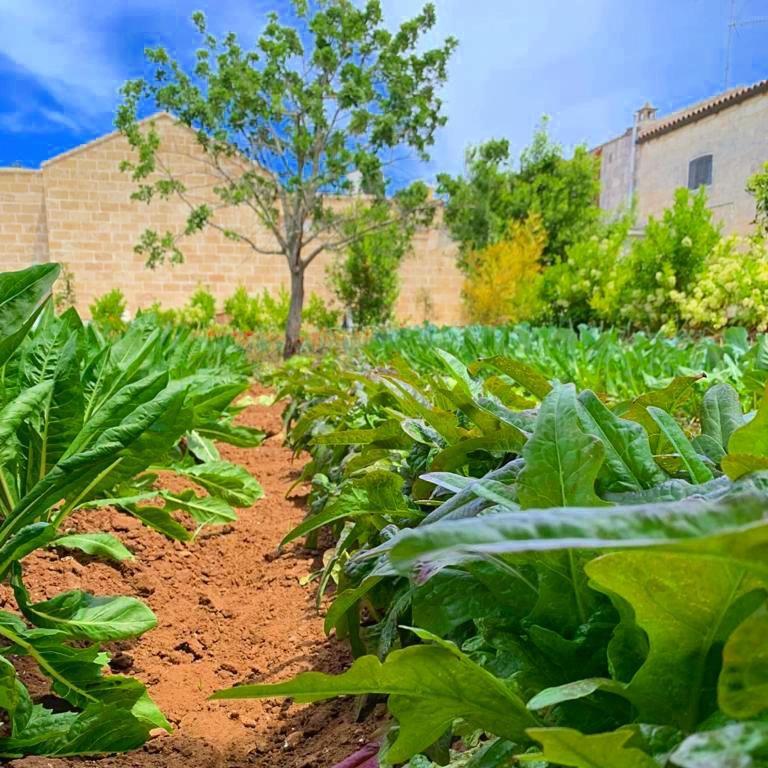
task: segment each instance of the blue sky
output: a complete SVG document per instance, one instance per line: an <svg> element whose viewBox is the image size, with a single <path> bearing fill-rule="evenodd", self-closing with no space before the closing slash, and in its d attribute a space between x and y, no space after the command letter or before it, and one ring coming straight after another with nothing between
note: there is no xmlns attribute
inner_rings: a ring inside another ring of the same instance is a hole
<svg viewBox="0 0 768 768"><path fill-rule="evenodd" d="M596 144L623 131L630 123L633 110L649 99L665 113L718 92L723 86L729 0L435 0L439 18L434 40L452 33L461 41L444 95L449 122L441 133L430 165L410 165L400 173L430 180L438 170L460 171L466 146L493 137L509 137L516 152L524 147L541 115L550 114L553 134L568 147L581 142ZM120 82L143 72L143 46L162 43L177 55L185 56L195 46L195 34L187 19L193 10L204 9L215 32L236 30L245 44L257 37L267 11L283 7L286 0L0 0L0 166L16 163L34 167L50 157L111 130ZM742 27L735 37L731 84L747 83L768 77L768 24ZM381 0L392 23L413 15L421 3L416 0ZM737 0L737 12L744 21L767 13L766 0Z"/></svg>

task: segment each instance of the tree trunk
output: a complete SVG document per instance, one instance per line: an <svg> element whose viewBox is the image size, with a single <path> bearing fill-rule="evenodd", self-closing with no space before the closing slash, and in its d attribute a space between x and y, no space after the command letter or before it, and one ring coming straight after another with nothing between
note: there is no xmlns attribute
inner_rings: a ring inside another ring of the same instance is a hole
<svg viewBox="0 0 768 768"><path fill-rule="evenodd" d="M301 348L301 336L302 314L304 299L304 269L300 266L291 269L291 296L289 313L286 326L285 343L283 353L283 358L288 359L298 353Z"/></svg>

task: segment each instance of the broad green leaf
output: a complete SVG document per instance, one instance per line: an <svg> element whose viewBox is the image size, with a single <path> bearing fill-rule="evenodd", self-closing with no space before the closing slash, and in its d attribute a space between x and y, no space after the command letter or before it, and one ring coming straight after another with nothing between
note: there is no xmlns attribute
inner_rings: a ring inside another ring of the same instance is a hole
<svg viewBox="0 0 768 768"><path fill-rule="evenodd" d="M200 462L204 462L220 460L221 456L214 442L210 438L200 435L196 430L192 430L187 437L187 447L190 453Z"/></svg>
<svg viewBox="0 0 768 768"><path fill-rule="evenodd" d="M4 578L11 566L20 561L34 550L45 547L56 537L57 532L55 526L47 522L39 522L23 527L12 535L0 548L0 578Z"/></svg>
<svg viewBox="0 0 768 768"><path fill-rule="evenodd" d="M679 768L764 768L768 755L768 722L744 722L693 734L684 740L671 756L671 764Z"/></svg>
<svg viewBox="0 0 768 768"><path fill-rule="evenodd" d="M743 720L757 717L768 712L768 630L768 609L763 605L739 625L727 640L723 652L723 665L718 684L718 701L723 712L730 716Z"/></svg>
<svg viewBox="0 0 768 768"><path fill-rule="evenodd" d="M718 384L709 388L704 395L702 402L701 419L702 434L712 439L723 449L727 448L731 436L743 423L743 416L739 400L738 394L734 388L727 384Z"/></svg>
<svg viewBox="0 0 768 768"><path fill-rule="evenodd" d="M695 383L703 378L703 374L694 376L676 376L665 388L650 391L637 397L629 404L617 410L617 415L639 423L644 426L648 434L652 452L655 456L666 452L664 438L658 424L651 416L647 410L649 406L660 408L670 414L674 414L682 404L692 396Z"/></svg>
<svg viewBox="0 0 768 768"><path fill-rule="evenodd" d="M236 425L225 419L214 422L206 422L199 425L197 430L200 436L239 447L250 448L259 447L267 437L267 433L259 429L243 425Z"/></svg>
<svg viewBox="0 0 768 768"><path fill-rule="evenodd" d="M600 440L584 432L578 418L576 394L573 385L557 385L543 401L534 433L523 449L522 455L526 463L518 478L518 497L523 508L539 508L569 506L603 506L608 504L596 495L594 485L605 456L605 450Z"/></svg>
<svg viewBox="0 0 768 768"><path fill-rule="evenodd" d="M0 367L6 363L31 328L49 296L60 269L58 264L42 264L18 271L0 273Z"/></svg>
<svg viewBox="0 0 768 768"><path fill-rule="evenodd" d="M388 752L388 759L397 764L431 746L459 717L475 728L486 730L504 738L519 740L524 738L524 729L535 724L533 717L509 687L469 659L451 644L443 642L439 645L418 645L391 652L383 664L374 655L358 658L347 671L337 676L314 672L303 673L290 681L271 685L246 685L218 692L212 699L264 698L290 696L301 702L312 702L343 695L374 693L389 695L389 709L400 724L397 739Z"/></svg>
<svg viewBox="0 0 768 768"><path fill-rule="evenodd" d="M17 570L11 579L16 601L25 617L39 627L57 630L74 639L85 639L93 641L112 641L136 637L155 627L158 622L151 610L141 601L127 597L97 597L80 590L65 592L51 599L32 604Z"/></svg>
<svg viewBox="0 0 768 768"><path fill-rule="evenodd" d="M626 548L658 547L695 553L703 559L719 558L741 564L768 575L764 562L765 549L768 545L768 505L762 494L743 492L716 499L687 499L679 501L600 508L568 508L509 512L469 519L442 522L403 531L390 541L370 551L370 558L386 553L395 568L402 573L409 573L414 568L427 575L447 566L480 560L493 556L576 549L592 550Z"/></svg>
<svg viewBox="0 0 768 768"><path fill-rule="evenodd" d="M174 518L166 508L152 505L143 505L128 502L124 504L124 508L132 515L146 525L173 540L188 542L194 538L192 533Z"/></svg>
<svg viewBox="0 0 768 768"><path fill-rule="evenodd" d="M620 730L609 733L586 735L575 730L567 728L530 728L527 732L530 737L542 745L542 753L537 755L518 755L518 759L526 761L544 759L553 764L575 768L659 768L651 756L628 744L634 735L631 730Z"/></svg>
<svg viewBox="0 0 768 768"><path fill-rule="evenodd" d="M221 498L208 496L198 496L192 489L188 490L176 493L162 491L160 495L166 503L166 508L170 511L178 510L187 513L200 525L223 525L237 520L237 515L228 502Z"/></svg>
<svg viewBox="0 0 768 768"><path fill-rule="evenodd" d="M647 434L641 424L616 417L591 391L587 390L579 394L580 415L587 431L600 439L605 449L605 463L603 471L607 479L606 488L613 492L639 490L652 487L665 480L666 476L653 459Z"/></svg>
<svg viewBox="0 0 768 768"><path fill-rule="evenodd" d="M712 657L713 649L725 642L735 625L755 609L755 601L764 599L757 589L759 582L750 577L744 568L724 562L693 558L683 553L643 551L627 551L604 555L586 565L586 571L593 585L610 596L617 596L631 605L635 621L648 637L649 651L644 663L626 687L627 696L637 708L640 721L674 725L689 732L712 711L715 703L708 698L716 683L718 668Z"/></svg>
<svg viewBox="0 0 768 768"><path fill-rule="evenodd" d="M176 471L192 480L207 490L211 495L220 497L228 503L234 506L244 508L249 507L264 495L261 486L249 472L241 466L222 460L196 465L189 467L178 467Z"/></svg>
<svg viewBox="0 0 768 768"><path fill-rule="evenodd" d="M133 559L133 554L123 545L121 541L111 534L99 532L95 533L84 533L70 534L58 537L51 543L55 546L70 549L75 549L92 556L97 556L120 562Z"/></svg>
<svg viewBox="0 0 768 768"><path fill-rule="evenodd" d="M600 691L614 693L621 696L625 695L625 685L609 678L588 678L545 689L536 694L527 704L528 708L533 711L549 708L561 703L581 699Z"/></svg>
<svg viewBox="0 0 768 768"><path fill-rule="evenodd" d="M713 478L712 473L696 452L689 440L673 417L663 410L653 406L648 406L647 411L659 427L660 431L672 446L677 454L682 460L693 483L701 484L707 482Z"/></svg>
<svg viewBox="0 0 768 768"><path fill-rule="evenodd" d="M288 533L280 543L281 547L294 540L339 520L356 518L368 515L378 515L391 519L412 518L416 515L408 504L403 492L403 478L393 472L382 470L373 470L351 480L344 484L338 497L330 499L325 508L319 513L310 516Z"/></svg>
<svg viewBox="0 0 768 768"><path fill-rule="evenodd" d="M550 382L539 372L527 364L502 355L482 358L470 366L469 370L473 375L484 365L492 366L518 383L536 397L542 400L547 397L552 388Z"/></svg>

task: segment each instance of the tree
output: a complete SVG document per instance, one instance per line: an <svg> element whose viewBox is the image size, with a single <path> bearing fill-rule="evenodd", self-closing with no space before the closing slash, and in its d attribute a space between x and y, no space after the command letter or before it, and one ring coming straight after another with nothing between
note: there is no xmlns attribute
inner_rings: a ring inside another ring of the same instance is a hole
<svg viewBox="0 0 768 768"><path fill-rule="evenodd" d="M438 177L440 193L446 197L445 220L454 239L460 244L462 255L461 265L466 269L466 255L504 239L510 221L524 222L530 214L538 214L547 233L547 244L541 257L544 266L564 260L568 247L589 236L600 219L600 211L597 203L599 192L598 160L582 146L576 148L571 158L566 158L561 146L550 140L545 119L535 133L532 144L522 152L516 169L512 163L509 141L493 140L467 151L465 175L454 177L444 174Z"/></svg>
<svg viewBox="0 0 768 768"><path fill-rule="evenodd" d="M339 301L349 310L356 325L369 326L385 323L391 319L399 291L398 267L411 246L414 227L407 222L391 222L387 207L379 205L370 207L348 223L346 230L350 237L362 229L368 231L358 237L354 237L345 250L344 254L333 263L329 271L330 283ZM371 225L377 222L385 223L381 228L373 229Z"/></svg>
<svg viewBox="0 0 768 768"><path fill-rule="evenodd" d="M406 149L426 160L436 132L445 123L439 91L447 78L447 63L457 42L450 37L440 47L422 50L421 39L436 23L435 5L427 3L419 14L391 33L384 24L379 0L367 0L362 8L348 0L293 0L293 24L283 24L273 12L253 50L245 51L232 32L220 41L208 31L204 16L197 12L192 18L203 40L190 74L162 48L148 49L146 56L154 70L151 78L126 82L116 123L136 152L136 159L122 164L138 184L134 198L143 201L178 196L190 207L182 232L146 231L137 247L151 265L183 259L178 240L212 226L231 239L248 244L255 252L284 255L290 271L291 304L286 327L284 355L290 356L299 350L305 271L322 251L347 247L357 239L400 219L428 223L434 210L425 185L416 184L393 195L387 202L388 219L350 230L349 223L359 216L359 207L338 199L355 191L355 177L368 198L379 204L390 190L386 172ZM217 180L212 190L215 201L197 202L185 184L161 158L159 132L138 122L139 114L146 103L172 114L180 123L194 130L209 173ZM272 235L274 247L232 229L216 218L217 211L232 206L245 206Z"/></svg>

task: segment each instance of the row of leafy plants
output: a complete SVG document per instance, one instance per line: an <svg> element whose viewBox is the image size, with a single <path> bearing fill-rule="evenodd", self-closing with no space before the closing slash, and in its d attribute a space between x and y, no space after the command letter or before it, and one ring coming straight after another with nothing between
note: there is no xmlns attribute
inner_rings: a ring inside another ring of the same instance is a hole
<svg viewBox="0 0 768 768"><path fill-rule="evenodd" d="M677 376L665 386L622 400L553 380L512 357L496 355L466 365L444 350L435 352L443 367L419 372L401 357L375 369L296 359L277 374L278 396L290 398L285 414L293 447L311 453L303 477L313 485L309 515L283 543L331 529L336 543L318 576L319 596L334 582L337 589L325 618L326 630L347 639L357 660L340 676L309 672L283 683L247 685L219 693L218 698L293 696L302 702L341 695L387 698L394 723L378 755L382 766L407 763L414 768L447 763L475 768L525 764L582 768L718 768L765 765L768 752L768 628L766 554L768 502L768 399L764 395L755 411L743 412L738 393L727 383L712 384L701 373ZM746 358L743 386L763 396L768 370L763 354Z"/></svg>
<svg viewBox="0 0 768 768"><path fill-rule="evenodd" d="M264 434L232 421L243 404L238 399L249 386L250 366L243 350L228 338L207 339L187 329L157 326L154 317L140 318L124 332L103 336L94 325L84 325L74 308L55 313L50 292L60 269L53 263L0 275L0 576L12 588L17 611L0 610L0 710L0 756L92 754L123 751L140 746L155 727L169 729L168 722L137 679L108 672L109 655L104 644L139 637L157 624L150 607L134 597L93 595L78 589L39 602L32 599L24 579L23 558L42 548L71 551L119 561L131 558L133 554L111 533L85 530L89 509L113 505L168 538L190 543L204 526L228 523L236 518L235 507L248 507L262 495L260 486L243 468L222 459L213 440L251 447L260 443ZM28 690L13 661L26 656L49 682L50 694ZM159 473L171 472L191 482L189 490L170 492L157 482ZM79 512L76 530L69 527L72 514Z"/></svg>
<svg viewBox="0 0 768 768"><path fill-rule="evenodd" d="M754 368L768 365L768 338L763 334L752 335L743 327L726 328L720 337L636 333L627 336L616 329L582 325L575 329L555 326L533 326L519 324L512 326L417 327L377 330L362 350L373 364L386 366L389 360L401 357L418 373L440 371L445 367L439 350L447 351L467 365L479 358L506 355L534 367L548 378L574 383L579 387L601 392L614 399L627 399L641 394L648 389L664 387L677 373L692 375L706 370L709 382L731 384L738 390L746 405L754 406L757 388L752 378Z"/></svg>

